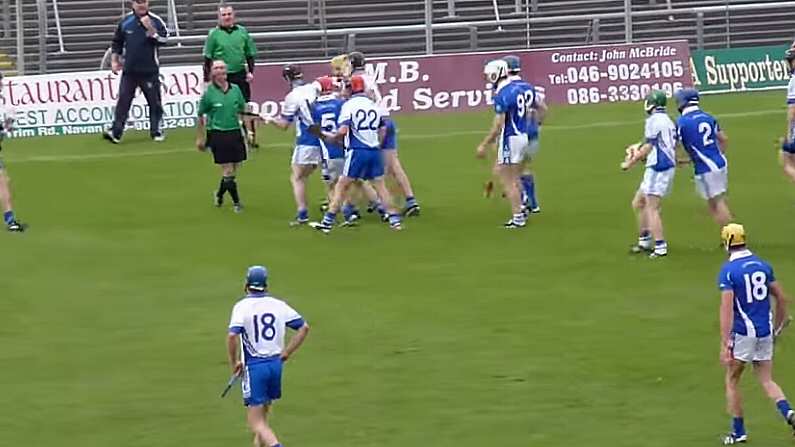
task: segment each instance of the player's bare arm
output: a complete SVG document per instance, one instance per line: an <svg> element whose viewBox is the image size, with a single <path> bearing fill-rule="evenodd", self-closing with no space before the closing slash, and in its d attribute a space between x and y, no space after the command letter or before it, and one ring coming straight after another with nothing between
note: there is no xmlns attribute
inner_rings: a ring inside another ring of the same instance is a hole
<svg viewBox="0 0 795 447"><path fill-rule="evenodd" d="M206 121L205 123L206 117L202 116L197 119L197 127L196 146L198 150L202 152L206 150Z"/></svg>
<svg viewBox="0 0 795 447"><path fill-rule="evenodd" d="M783 326L789 317L789 312L788 310L790 299L787 295L778 281L775 281L770 284L771 295L775 297L775 305L774 328L777 330Z"/></svg>
<svg viewBox="0 0 795 447"><path fill-rule="evenodd" d="M343 125L336 132L330 132L322 131L318 136L327 142L337 144L341 143L349 132L349 128L347 125Z"/></svg>
<svg viewBox="0 0 795 447"><path fill-rule="evenodd" d="M279 117L275 118L264 118L263 120L266 124L270 124L277 128L281 130L286 130L291 127L291 122Z"/></svg>
<svg viewBox="0 0 795 447"><path fill-rule="evenodd" d="M643 143L636 149L628 152L628 156L625 161L621 163L621 170L628 170L640 161L644 160L651 151L653 147L648 143Z"/></svg>
<svg viewBox="0 0 795 447"><path fill-rule="evenodd" d="M227 336L227 347L228 361L233 374L238 375L241 371L243 366L238 352L238 344L239 335L231 332Z"/></svg>
<svg viewBox="0 0 795 447"><path fill-rule="evenodd" d="M505 123L505 114L496 114L493 121L492 127L486 136L477 148L476 155L479 159L485 157L488 145L493 144L499 134Z"/></svg>
<svg viewBox="0 0 795 447"><path fill-rule="evenodd" d="M544 99L536 99L536 109L535 114L539 125L541 125L545 120L549 109Z"/></svg>
<svg viewBox="0 0 795 447"><path fill-rule="evenodd" d="M281 357L283 362L287 361L292 355L296 351L298 350L305 340L309 332L310 328L308 324L304 322L304 324L290 340L284 351L282 352Z"/></svg>
<svg viewBox="0 0 795 447"><path fill-rule="evenodd" d="M721 297L720 312L719 316L720 320L720 357L721 363L728 367L732 360L731 347L731 331L733 319L733 311L734 293L730 290L721 291Z"/></svg>
<svg viewBox="0 0 795 447"><path fill-rule="evenodd" d="M717 134L717 139L720 150L724 153L726 152L729 146L729 139L727 135L724 131L720 130Z"/></svg>

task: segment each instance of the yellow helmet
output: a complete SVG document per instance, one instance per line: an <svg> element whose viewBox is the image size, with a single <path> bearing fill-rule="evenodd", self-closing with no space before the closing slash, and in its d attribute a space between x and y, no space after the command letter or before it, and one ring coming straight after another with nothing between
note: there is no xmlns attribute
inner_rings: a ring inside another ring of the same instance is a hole
<svg viewBox="0 0 795 447"><path fill-rule="evenodd" d="M347 77L351 75L352 69L348 54L342 54L332 58L330 63L331 67L332 75L340 77Z"/></svg>
<svg viewBox="0 0 795 447"><path fill-rule="evenodd" d="M746 234L743 225L735 223L730 223L722 228L721 235L722 242L727 249L733 247L746 245Z"/></svg>

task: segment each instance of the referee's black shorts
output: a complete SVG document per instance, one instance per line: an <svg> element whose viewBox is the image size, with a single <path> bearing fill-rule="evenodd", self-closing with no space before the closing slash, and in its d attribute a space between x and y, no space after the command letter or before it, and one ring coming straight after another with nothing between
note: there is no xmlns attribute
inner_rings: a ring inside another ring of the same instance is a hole
<svg viewBox="0 0 795 447"><path fill-rule="evenodd" d="M207 141L206 146L210 148L214 157L215 164L241 163L247 159L246 145L244 139L242 131L239 129L226 131L216 130L210 130L207 135Z"/></svg>
<svg viewBox="0 0 795 447"><path fill-rule="evenodd" d="M247 103L251 101L251 91L249 82L246 79L246 71L243 71L235 73L231 73L226 76L229 82L238 86L242 92L243 96Z"/></svg>

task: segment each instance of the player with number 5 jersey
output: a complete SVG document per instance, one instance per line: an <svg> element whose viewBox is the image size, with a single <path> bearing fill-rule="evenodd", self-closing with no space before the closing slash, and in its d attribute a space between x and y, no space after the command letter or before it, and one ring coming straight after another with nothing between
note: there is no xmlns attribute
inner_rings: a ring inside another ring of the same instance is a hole
<svg viewBox="0 0 795 447"><path fill-rule="evenodd" d="M300 314L286 303L269 295L268 290L268 270L261 266L253 266L248 269L245 288L246 296L235 304L229 325L227 340L228 359L234 375L242 375L242 389L250 428L254 434L254 446L276 447L281 445L268 423L268 413L272 402L280 398L282 391L281 382L283 365L302 344L308 333L309 327ZM291 339L285 349L286 328L298 331ZM238 345L242 345L242 357L238 353Z"/></svg>
<svg viewBox="0 0 795 447"><path fill-rule="evenodd" d="M678 136L683 147L688 154L694 167L695 174L694 178L698 194L707 201L709 211L713 218L721 227L727 225L732 219L726 196L728 185L728 165L725 153L728 143L728 138L714 117L700 109L699 103L700 99L698 91L690 88L678 90L674 95L680 115L677 124Z"/></svg>
<svg viewBox="0 0 795 447"><path fill-rule="evenodd" d="M725 381L727 406L732 418L732 430L724 439L724 444L729 445L747 441L739 384L745 365L751 363L763 389L776 406L784 420L795 430L795 414L780 387L772 378L774 343L775 336L781 332L788 318L788 299L776 279L771 265L751 252L746 245L746 234L743 225L733 223L725 226L721 232L721 238L730 258L723 266L718 276L718 286L721 292L720 319L720 359L726 369ZM771 297L775 298L776 310L774 315L771 308Z"/></svg>

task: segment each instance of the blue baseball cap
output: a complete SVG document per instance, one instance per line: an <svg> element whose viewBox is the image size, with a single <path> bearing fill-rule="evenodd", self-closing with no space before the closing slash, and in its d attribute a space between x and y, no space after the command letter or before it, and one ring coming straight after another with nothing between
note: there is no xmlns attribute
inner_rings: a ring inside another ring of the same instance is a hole
<svg viewBox="0 0 795 447"><path fill-rule="evenodd" d="M249 267L246 277L246 284L247 288L255 290L264 290L267 288L268 270L263 266L258 265Z"/></svg>

